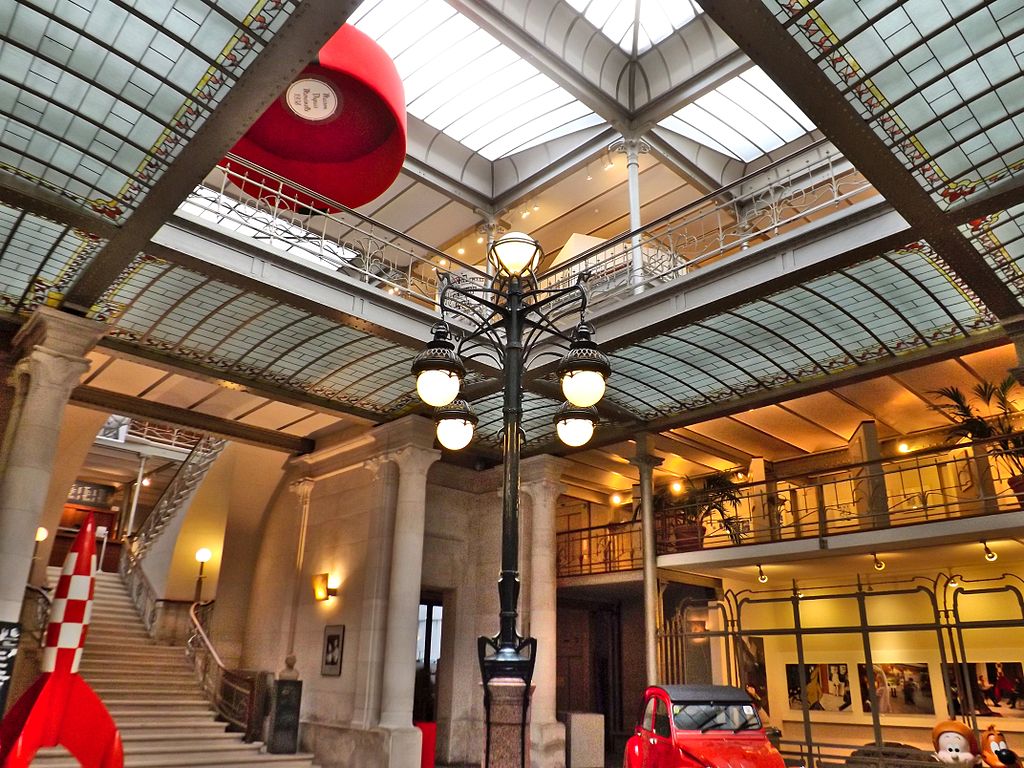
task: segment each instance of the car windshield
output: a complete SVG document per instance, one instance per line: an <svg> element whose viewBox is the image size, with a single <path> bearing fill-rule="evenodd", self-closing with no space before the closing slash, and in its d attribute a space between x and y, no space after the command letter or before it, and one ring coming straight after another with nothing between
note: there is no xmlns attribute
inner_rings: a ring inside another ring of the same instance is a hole
<svg viewBox="0 0 1024 768"><path fill-rule="evenodd" d="M700 731L721 730L737 731L761 728L761 723L753 705L735 702L715 703L684 703L674 702L672 709L676 730Z"/></svg>

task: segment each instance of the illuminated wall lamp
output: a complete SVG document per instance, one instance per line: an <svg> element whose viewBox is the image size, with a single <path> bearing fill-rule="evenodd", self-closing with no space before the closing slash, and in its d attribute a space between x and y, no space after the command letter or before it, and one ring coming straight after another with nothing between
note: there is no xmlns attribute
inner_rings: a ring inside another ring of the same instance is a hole
<svg viewBox="0 0 1024 768"><path fill-rule="evenodd" d="M329 601L329 599L338 595L338 588L329 586L329 573L321 573L313 576L312 582L313 582L314 599L319 602Z"/></svg>

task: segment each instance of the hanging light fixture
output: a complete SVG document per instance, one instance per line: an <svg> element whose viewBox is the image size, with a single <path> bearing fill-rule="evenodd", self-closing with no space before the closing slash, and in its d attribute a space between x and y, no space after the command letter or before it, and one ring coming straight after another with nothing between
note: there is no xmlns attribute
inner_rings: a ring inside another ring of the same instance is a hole
<svg viewBox="0 0 1024 768"><path fill-rule="evenodd" d="M465 367L455 350L455 346L450 339L450 330L447 324L443 321L434 325L432 330L434 337L416 357L412 366L412 371L416 378L417 393L424 402L435 407L443 407L452 402L457 396L466 372Z"/></svg>
<svg viewBox="0 0 1024 768"><path fill-rule="evenodd" d="M591 339L593 327L584 322L580 322L573 331L570 347L559 363L557 370L564 396L572 405L583 408L595 405L604 395L607 380L611 373L609 358L603 353Z"/></svg>
<svg viewBox="0 0 1024 768"><path fill-rule="evenodd" d="M455 399L449 405L435 409L436 436L442 446L450 450L459 450L465 447L472 439L478 418L471 410L465 400Z"/></svg>
<svg viewBox="0 0 1024 768"><path fill-rule="evenodd" d="M886 563L877 556L878 555L872 552L873 561L873 565L875 570L881 572L886 568Z"/></svg>
<svg viewBox="0 0 1024 768"><path fill-rule="evenodd" d="M768 578L760 564L757 565L758 573L758 580L762 585L768 582Z"/></svg>
<svg viewBox="0 0 1024 768"><path fill-rule="evenodd" d="M595 426L599 419L598 411L593 407L582 408L576 407L569 403L563 403L553 416L558 436L567 446L576 447L584 445L590 440L594 432Z"/></svg>
<svg viewBox="0 0 1024 768"><path fill-rule="evenodd" d="M991 550L986 541L982 541L984 549L984 557L986 561L991 562L995 562L998 558L998 554Z"/></svg>

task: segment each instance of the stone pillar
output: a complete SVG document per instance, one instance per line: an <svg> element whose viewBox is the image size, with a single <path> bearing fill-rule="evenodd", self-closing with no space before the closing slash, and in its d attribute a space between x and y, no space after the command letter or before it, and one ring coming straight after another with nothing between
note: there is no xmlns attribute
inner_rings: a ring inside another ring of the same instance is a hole
<svg viewBox="0 0 1024 768"><path fill-rule="evenodd" d="M440 456L438 450L407 447L391 455L399 469L399 477L391 565L383 670L380 726L391 732L388 768L416 768L420 765L421 735L412 725L416 649L424 538L427 471Z"/></svg>
<svg viewBox="0 0 1024 768"><path fill-rule="evenodd" d="M882 456L875 421L865 421L860 424L850 441L850 453L855 463L864 463L864 466L852 471L852 478L855 482L856 497L856 510L858 517L858 527L865 530L889 527L888 499L881 462Z"/></svg>
<svg viewBox="0 0 1024 768"><path fill-rule="evenodd" d="M630 230L635 232L641 228L641 221L639 179L639 154L650 152L650 146L639 137L625 137L615 145L616 151L626 154L627 166L630 224ZM643 279L643 256L640 235L635 233L631 240L631 266L630 283L639 286Z"/></svg>
<svg viewBox="0 0 1024 768"><path fill-rule="evenodd" d="M302 478L291 483L288 488L298 497L300 509L295 565L292 577L292 594L287 647L284 668L277 673L280 679L299 679L299 673L296 669L295 643L298 619L298 613L302 589L304 585L303 572L305 545L308 523L310 500L315 481L309 478Z"/></svg>
<svg viewBox="0 0 1024 768"><path fill-rule="evenodd" d="M757 542L776 541L781 538L781 502L777 492L774 466L761 457L751 458L746 482L753 484L747 491L751 513L752 539Z"/></svg>
<svg viewBox="0 0 1024 768"><path fill-rule="evenodd" d="M7 433L9 438L4 473L0 481L0 620L14 622L19 620L25 587L30 572L35 535L45 504L63 413L72 390L89 367L85 354L94 347L106 330L102 324L63 313L47 307L38 307L15 337L14 346L22 354L13 374L23 387L19 413L11 413Z"/></svg>
<svg viewBox="0 0 1024 768"><path fill-rule="evenodd" d="M388 609L388 597L399 472L398 465L392 460L374 459L366 463L365 468L374 474L379 493L378 507L371 520L365 569L365 584L362 605L362 618L359 642L359 677L356 684L355 711L353 721L365 728L375 727L380 722L381 708L381 682L386 631L385 621Z"/></svg>
<svg viewBox="0 0 1024 768"><path fill-rule="evenodd" d="M560 479L568 463L564 460L543 456L523 460L521 467L521 491L530 498L529 633L538 642L533 681L534 687L530 709L531 767L536 768L565 768L565 738L564 725L556 720L556 660L557 634L556 630L557 572L556 508L558 499L565 489ZM492 697L499 696L492 689Z"/></svg>
<svg viewBox="0 0 1024 768"><path fill-rule="evenodd" d="M645 668L647 685L655 684L659 679L657 656L657 613L659 601L655 525L653 502L654 493L653 470L662 463L662 460L648 454L646 435L638 435L636 441L638 454L630 461L638 467L641 505L641 521L643 565L643 584L645 627Z"/></svg>

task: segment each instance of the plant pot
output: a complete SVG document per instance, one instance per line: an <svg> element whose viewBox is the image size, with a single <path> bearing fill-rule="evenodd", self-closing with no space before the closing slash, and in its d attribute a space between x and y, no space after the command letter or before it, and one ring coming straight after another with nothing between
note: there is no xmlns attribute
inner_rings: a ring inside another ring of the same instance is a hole
<svg viewBox="0 0 1024 768"><path fill-rule="evenodd" d="M1019 507L1024 511L1024 475L1016 475L1008 478L1007 480L1007 484L1017 498Z"/></svg>
<svg viewBox="0 0 1024 768"><path fill-rule="evenodd" d="M704 526L693 523L680 523L673 526L673 541L675 552L691 551L701 549L703 536L705 531Z"/></svg>

